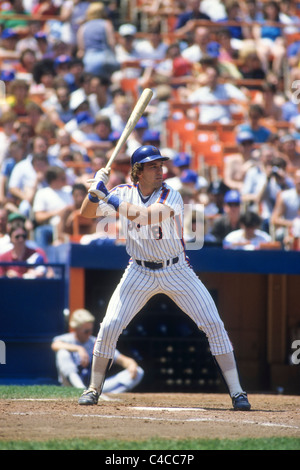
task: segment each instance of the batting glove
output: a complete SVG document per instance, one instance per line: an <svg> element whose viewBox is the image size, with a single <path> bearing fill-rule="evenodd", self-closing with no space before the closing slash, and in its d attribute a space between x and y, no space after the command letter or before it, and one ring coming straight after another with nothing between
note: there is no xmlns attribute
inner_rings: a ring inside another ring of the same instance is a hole
<svg viewBox="0 0 300 470"><path fill-rule="evenodd" d="M103 182L105 186L106 185L107 185L109 178L110 173L110 169L106 170L105 168L102 168L96 172L94 176L94 179L98 181L98 180Z"/></svg>
<svg viewBox="0 0 300 470"><path fill-rule="evenodd" d="M99 202L99 200L102 200L106 198L109 194L109 193L103 181L99 180L93 183L88 191L91 202Z"/></svg>
<svg viewBox="0 0 300 470"><path fill-rule="evenodd" d="M116 195L110 194L109 193L103 181L97 181L99 182L94 182L88 192L89 194L88 196L90 201L94 203L99 203L99 200L103 200L114 207L116 211L117 211L121 202L121 200Z"/></svg>

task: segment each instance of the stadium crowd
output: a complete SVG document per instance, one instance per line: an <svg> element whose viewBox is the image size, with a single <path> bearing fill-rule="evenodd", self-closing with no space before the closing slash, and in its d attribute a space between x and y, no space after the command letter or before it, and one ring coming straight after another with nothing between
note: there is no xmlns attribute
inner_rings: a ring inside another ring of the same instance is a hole
<svg viewBox="0 0 300 470"><path fill-rule="evenodd" d="M106 163L143 88L150 87L154 92L153 99L113 165L108 188L130 181L130 155L140 145L153 144L171 159L164 166L165 181L180 191L185 203L203 207L205 224L204 243L235 249L299 249L300 225L300 117L299 113L300 69L300 3L295 1L223 0L165 0L139 1L133 10L129 1L27 0L0 2L0 74L1 86L0 121L0 260L9 249L13 259L24 260L36 250L51 262L51 247L70 242L93 243L123 243L112 228L103 233L95 221L83 219L78 212L89 187L88 179ZM24 248L16 251L8 234L16 231L6 221L16 219ZM185 232L188 240L194 234Z"/></svg>

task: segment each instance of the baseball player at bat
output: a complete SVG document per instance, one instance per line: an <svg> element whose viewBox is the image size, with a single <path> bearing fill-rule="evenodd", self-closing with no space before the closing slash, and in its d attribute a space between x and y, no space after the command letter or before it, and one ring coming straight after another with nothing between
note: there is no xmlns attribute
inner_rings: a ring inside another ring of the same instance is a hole
<svg viewBox="0 0 300 470"><path fill-rule="evenodd" d="M160 153L158 148L147 145L135 150L131 157L131 177L133 184L122 184L108 191L105 185L108 180L108 172L104 169L98 172L82 205L81 214L91 219L112 212L118 212L126 242L126 249L131 258L125 271L109 302L106 313L102 321L94 347L91 379L88 389L84 391L78 401L79 405L96 405L100 396L105 378L112 361L119 336L126 327L152 296L163 293L170 297L196 324L207 336L211 352L214 357L227 385L234 410L249 411L251 407L246 393L241 387L232 345L212 297L192 268L186 255L183 237L183 202L180 194L163 182L163 161L169 159Z"/></svg>

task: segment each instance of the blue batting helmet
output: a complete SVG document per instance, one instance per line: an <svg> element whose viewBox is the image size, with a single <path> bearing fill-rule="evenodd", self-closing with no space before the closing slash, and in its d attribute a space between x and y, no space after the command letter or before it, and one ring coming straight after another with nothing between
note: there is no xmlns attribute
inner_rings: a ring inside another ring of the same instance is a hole
<svg viewBox="0 0 300 470"><path fill-rule="evenodd" d="M169 160L169 157L165 157L161 155L160 150L156 147L150 145L146 145L140 147L135 150L131 157L131 163L132 167L135 163L145 163L150 162L156 160Z"/></svg>

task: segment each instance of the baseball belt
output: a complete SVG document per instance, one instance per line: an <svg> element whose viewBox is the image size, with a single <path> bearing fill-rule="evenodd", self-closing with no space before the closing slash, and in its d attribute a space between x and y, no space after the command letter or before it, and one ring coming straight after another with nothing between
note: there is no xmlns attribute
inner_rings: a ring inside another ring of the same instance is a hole
<svg viewBox="0 0 300 470"><path fill-rule="evenodd" d="M150 269L155 270L163 268L165 266L173 265L177 263L179 261L179 257L175 257L175 258L160 262L154 262L138 260L135 260L138 265L143 266Z"/></svg>

